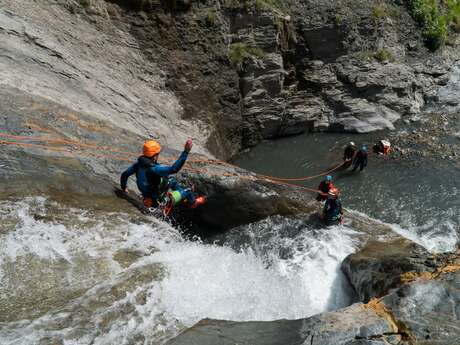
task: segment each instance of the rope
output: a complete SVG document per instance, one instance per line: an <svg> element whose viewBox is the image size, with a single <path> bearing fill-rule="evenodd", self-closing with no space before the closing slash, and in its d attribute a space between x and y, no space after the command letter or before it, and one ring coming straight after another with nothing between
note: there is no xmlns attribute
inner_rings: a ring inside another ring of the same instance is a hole
<svg viewBox="0 0 460 345"><path fill-rule="evenodd" d="M303 181L311 180L320 177L327 175L335 171L341 167L346 163L342 162L329 170L316 175L304 177L296 178L281 178L263 175L260 175L272 180L288 182Z"/></svg>
<svg viewBox="0 0 460 345"><path fill-rule="evenodd" d="M27 136L13 135L4 133L0 133L0 137L16 140L12 141L0 140L0 145L11 145L21 147L34 148L65 153L70 154L74 154L75 150L71 148L55 147L48 145L32 144L24 141L36 141L45 142L51 144L57 144L70 145L74 147L97 149L125 155L133 157L138 157L137 153L116 149L106 146L100 146L96 144L83 143L72 140L62 139L57 139L40 136ZM236 173L210 173L203 169L196 169L186 166L182 169L186 171L198 173L206 173L211 176L216 176L237 177L241 179L263 181L292 187L316 193L325 194L318 190L290 183L311 180L329 174L343 166L344 163L340 163L329 170L316 175L296 178L283 178L260 174L253 176L246 176ZM223 161L210 159L187 160L187 164L219 165L231 167L237 169L241 168L237 166ZM78 155L122 161L132 161L132 159L108 154L101 154L90 152L82 152L81 149ZM170 156L164 156L165 161L171 161L174 159Z"/></svg>

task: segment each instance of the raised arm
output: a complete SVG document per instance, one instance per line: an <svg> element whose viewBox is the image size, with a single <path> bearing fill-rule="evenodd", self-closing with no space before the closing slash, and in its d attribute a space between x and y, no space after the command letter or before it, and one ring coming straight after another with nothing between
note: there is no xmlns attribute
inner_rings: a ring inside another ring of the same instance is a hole
<svg viewBox="0 0 460 345"><path fill-rule="evenodd" d="M185 163L189 153L191 151L193 144L191 139L189 139L186 143L183 151L180 156L172 166L158 165L155 166L151 168L154 173L160 176L165 177L172 174L179 172Z"/></svg>
<svg viewBox="0 0 460 345"><path fill-rule="evenodd" d="M180 156L173 165L169 166L163 165L156 165L150 168L154 173L160 176L165 177L172 174L179 172L185 163L188 156L188 152L184 151L183 151Z"/></svg>

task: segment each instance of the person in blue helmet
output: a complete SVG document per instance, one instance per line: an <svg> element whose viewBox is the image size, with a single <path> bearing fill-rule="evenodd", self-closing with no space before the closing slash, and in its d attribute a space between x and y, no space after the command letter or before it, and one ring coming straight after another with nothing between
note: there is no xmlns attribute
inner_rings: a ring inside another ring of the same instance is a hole
<svg viewBox="0 0 460 345"><path fill-rule="evenodd" d="M142 194L144 204L147 208L158 207L161 202L165 201L165 205L168 215L174 203L175 204L184 201L193 208L205 203L205 198L201 196L197 198L190 188L185 188L178 183L171 175L179 172L185 163L193 145L192 140L188 139L185 145L184 150L174 164L170 166L164 165L158 163L158 158L161 151L161 145L157 142L153 140L146 141L143 146L143 155L138 158L137 162L130 166L127 170L122 173L120 180L120 185L123 192L127 193L127 183L128 179L131 175L136 174L136 180L138 188Z"/></svg>
<svg viewBox="0 0 460 345"><path fill-rule="evenodd" d="M327 175L325 179L322 181L321 182L318 187L318 193L316 199L318 201L323 201L327 199L327 196L330 189L334 187L332 181L332 177L331 175Z"/></svg>
<svg viewBox="0 0 460 345"><path fill-rule="evenodd" d="M353 167L352 171L356 171L359 168L360 173L367 166L368 160L368 149L366 145L363 145L361 148L356 154L353 160Z"/></svg>

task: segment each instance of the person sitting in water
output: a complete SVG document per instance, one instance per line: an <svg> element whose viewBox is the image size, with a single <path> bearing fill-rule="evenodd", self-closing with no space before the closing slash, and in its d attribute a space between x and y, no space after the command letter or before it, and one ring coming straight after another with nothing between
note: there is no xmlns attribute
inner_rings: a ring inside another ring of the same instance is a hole
<svg viewBox="0 0 460 345"><path fill-rule="evenodd" d="M356 152L356 146L354 142L350 142L345 148L344 150L343 159L344 163L344 167L348 168L351 164Z"/></svg>
<svg viewBox="0 0 460 345"><path fill-rule="evenodd" d="M327 200L327 195L330 189L334 187L332 181L332 177L331 175L327 175L325 179L319 184L318 189L319 193L317 195L316 200L319 201L324 201L326 198Z"/></svg>
<svg viewBox="0 0 460 345"><path fill-rule="evenodd" d="M131 175L136 174L137 187L142 194L144 205L149 208L154 207L158 207L163 198L169 194L168 204L175 203L184 200L193 208L205 203L205 199L203 196L197 197L190 188L185 188L179 185L177 181L168 175L175 174L179 172L185 163L193 145L192 140L188 139L185 145L184 150L174 164L170 166L158 164L158 158L161 151L161 146L157 141L151 140L146 141L143 146L143 155L138 158L137 162L130 166L127 170L122 173L120 181L121 188L123 192L127 193L127 183L128 179ZM169 208L173 207L169 204Z"/></svg>
<svg viewBox="0 0 460 345"><path fill-rule="evenodd" d="M366 145L363 145L359 151L356 154L353 160L353 171L356 171L358 167L360 168L360 172L367 166L368 160L368 149Z"/></svg>
<svg viewBox="0 0 460 345"><path fill-rule="evenodd" d="M339 198L339 190L334 187L329 190L327 199L323 208L323 212L321 217L327 225L331 225L339 223L342 223L343 219L343 212L341 203L338 198Z"/></svg>
<svg viewBox="0 0 460 345"><path fill-rule="evenodd" d="M381 140L373 146L373 148L374 152L380 155L387 155L390 153L391 147L391 143L387 140Z"/></svg>

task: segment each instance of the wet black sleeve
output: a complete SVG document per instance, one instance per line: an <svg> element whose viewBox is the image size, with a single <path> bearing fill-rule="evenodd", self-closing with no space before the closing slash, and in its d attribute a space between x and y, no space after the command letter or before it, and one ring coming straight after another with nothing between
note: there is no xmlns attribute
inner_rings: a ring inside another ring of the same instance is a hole
<svg viewBox="0 0 460 345"><path fill-rule="evenodd" d="M120 186L123 191L126 188L127 184L128 178L132 175L137 171L137 163L135 163L122 173L120 180Z"/></svg>

